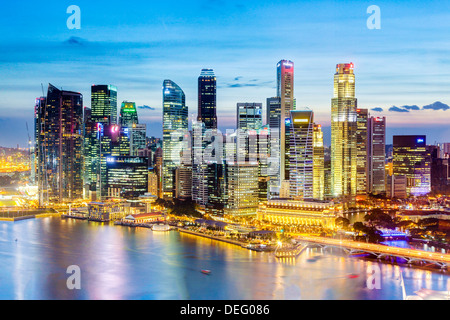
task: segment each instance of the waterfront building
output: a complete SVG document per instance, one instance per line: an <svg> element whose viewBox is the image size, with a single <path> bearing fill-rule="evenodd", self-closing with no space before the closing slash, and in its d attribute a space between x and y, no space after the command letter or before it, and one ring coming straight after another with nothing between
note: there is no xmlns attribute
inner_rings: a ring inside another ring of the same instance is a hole
<svg viewBox="0 0 450 320"><path fill-rule="evenodd" d="M35 99L34 114L34 143L32 164L31 171L31 182L35 184L35 185L39 185L39 156L40 152L42 152L41 148L43 145L42 141L42 137L43 131L41 127L43 123L41 120L42 113L46 105L46 97L40 97Z"/></svg>
<svg viewBox="0 0 450 320"><path fill-rule="evenodd" d="M357 104L357 100L355 97L355 83L354 66L352 62L348 64L338 64L336 67L336 72L334 76L334 92L332 100L331 121L331 185L333 189L332 193L334 197L348 196L353 197L356 195L357 185L357 150L356 146L357 118L356 114Z"/></svg>
<svg viewBox="0 0 450 320"><path fill-rule="evenodd" d="M428 146L428 152L431 158L431 191L435 194L439 194L450 195L450 167L449 162L450 162L448 157L441 158L442 155L445 155L441 151L439 146Z"/></svg>
<svg viewBox="0 0 450 320"><path fill-rule="evenodd" d="M182 164L175 168L174 192L174 198L184 201L192 199L192 164Z"/></svg>
<svg viewBox="0 0 450 320"><path fill-rule="evenodd" d="M375 194L385 194L386 159L385 153L386 121L386 117L370 117L368 123L368 177L367 181L368 185L368 192Z"/></svg>
<svg viewBox="0 0 450 320"><path fill-rule="evenodd" d="M262 125L262 103L237 103L237 129L248 130L257 130L261 129Z"/></svg>
<svg viewBox="0 0 450 320"><path fill-rule="evenodd" d="M312 199L314 195L313 192L313 141L314 123L313 112L309 110L295 111L290 111L290 119L288 127L290 131L290 143L289 148L290 152L289 177L290 197L297 199Z"/></svg>
<svg viewBox="0 0 450 320"><path fill-rule="evenodd" d="M406 191L408 196L412 196L425 195L431 191L431 159L426 146L426 136L422 135L403 135L401 136L393 136L393 172L394 176L404 175L406 178Z"/></svg>
<svg viewBox="0 0 450 320"><path fill-rule="evenodd" d="M324 200L325 196L325 170L324 151L323 134L322 129L320 124L314 124L313 133L313 199Z"/></svg>
<svg viewBox="0 0 450 320"><path fill-rule="evenodd" d="M156 172L155 168L150 168L148 174L148 191L151 195L158 196L158 176Z"/></svg>
<svg viewBox="0 0 450 320"><path fill-rule="evenodd" d="M106 182L107 198L118 198L135 199L148 192L148 173L147 158L128 156L110 156L106 158Z"/></svg>
<svg viewBox="0 0 450 320"><path fill-rule="evenodd" d="M129 215L131 211L131 207L129 202L121 201L108 201L106 202L92 202L88 203L89 220L96 221L103 221L103 222L120 220Z"/></svg>
<svg viewBox="0 0 450 320"><path fill-rule="evenodd" d="M186 141L182 138L188 133L188 108L185 103L185 95L182 89L174 82L170 80L165 80L163 84L163 164L162 172L163 182L163 197L167 199L173 199L174 173L174 169L181 164L181 158L180 154Z"/></svg>
<svg viewBox="0 0 450 320"><path fill-rule="evenodd" d="M368 177L368 113L368 109L362 109L358 108L356 111L357 126L356 137L356 158L357 156L356 165L357 166L356 173L356 191L357 195L366 195L368 187L367 185ZM384 177L383 179L383 185L384 183Z"/></svg>
<svg viewBox="0 0 450 320"><path fill-rule="evenodd" d="M82 93L60 90L49 83L45 108L40 107L39 124L40 131L38 172L40 203L59 203L67 201L71 201L83 198L83 169L84 165L83 150L83 98Z"/></svg>
<svg viewBox="0 0 450 320"><path fill-rule="evenodd" d="M197 121L205 123L205 130L212 129L217 129L216 101L216 77L214 73L213 69L202 69L201 73L198 79L198 116Z"/></svg>
<svg viewBox="0 0 450 320"><path fill-rule="evenodd" d="M257 218L259 220L266 223L282 226L315 226L330 229L334 228L334 222L337 216L333 202L313 200L303 201L288 199L272 199L260 204L258 209Z"/></svg>

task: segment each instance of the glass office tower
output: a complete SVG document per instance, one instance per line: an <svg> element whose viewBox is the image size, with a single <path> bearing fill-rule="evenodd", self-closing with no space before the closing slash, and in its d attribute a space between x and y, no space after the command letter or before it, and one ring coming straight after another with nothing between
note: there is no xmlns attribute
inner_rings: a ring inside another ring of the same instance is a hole
<svg viewBox="0 0 450 320"><path fill-rule="evenodd" d="M385 153L386 121L386 117L369 117L368 122L368 177L367 181L369 193L379 194L383 194L386 192L385 187L385 177L386 173L385 166Z"/></svg>
<svg viewBox="0 0 450 320"><path fill-rule="evenodd" d="M92 121L97 123L110 124L117 124L117 87L110 85L92 85L91 90L91 113Z"/></svg>
<svg viewBox="0 0 450 320"><path fill-rule="evenodd" d="M237 103L237 129L248 130L257 130L261 129L262 125L262 103Z"/></svg>
<svg viewBox="0 0 450 320"><path fill-rule="evenodd" d="M290 130L290 197L298 199L313 199L314 196L313 191L313 139L314 125L313 112L309 110L300 111L296 110L290 112L291 117L289 126Z"/></svg>
<svg viewBox="0 0 450 320"><path fill-rule="evenodd" d="M39 162L38 166L40 203L59 203L83 198L83 177L82 175L84 163L83 156L83 97L80 93L60 90L49 83L46 104L40 110L39 123L38 127L40 131Z"/></svg>
<svg viewBox="0 0 450 320"><path fill-rule="evenodd" d="M348 64L338 64L336 67L336 72L334 76L334 94L332 99L331 108L331 179L332 193L334 197L349 196L355 196L357 188L357 150L356 146L357 118L356 114L357 104L357 100L355 97L355 83L354 66L352 62Z"/></svg>
<svg viewBox="0 0 450 320"><path fill-rule="evenodd" d="M128 128L133 126L133 124L139 124L137 111L135 102L131 102L125 101L121 103L120 116L120 125L124 127L128 127Z"/></svg>
<svg viewBox="0 0 450 320"><path fill-rule="evenodd" d="M426 146L426 136L422 135L405 135L401 136L393 136L393 176L406 176L406 192L408 196L417 196L426 194L431 191L431 158Z"/></svg>
<svg viewBox="0 0 450 320"><path fill-rule="evenodd" d="M205 129L217 129L216 101L216 77L212 69L202 69L201 73L198 79L198 116L197 121L205 123Z"/></svg>
<svg viewBox="0 0 450 320"><path fill-rule="evenodd" d="M182 140L184 134L187 134L188 130L188 108L185 104L185 95L182 89L174 82L170 80L165 80L163 83L163 173L163 197L169 199L173 198L174 176L174 171L176 167L180 165L181 159L181 153L183 145Z"/></svg>
<svg viewBox="0 0 450 320"><path fill-rule="evenodd" d="M356 138L357 160L357 191L356 191L358 195L365 195L367 192L368 182L367 184L368 172L367 160L368 154L368 109L361 109L357 108L357 127Z"/></svg>

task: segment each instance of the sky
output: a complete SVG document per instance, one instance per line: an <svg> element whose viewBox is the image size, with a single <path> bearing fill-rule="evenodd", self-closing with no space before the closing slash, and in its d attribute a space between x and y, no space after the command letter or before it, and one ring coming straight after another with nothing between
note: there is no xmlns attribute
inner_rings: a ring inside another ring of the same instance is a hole
<svg viewBox="0 0 450 320"><path fill-rule="evenodd" d="M450 1L264 1L191 0L187 1L102 1L1 1L0 9L3 14L0 20L0 146L27 146L27 124L33 138L33 109L35 98L42 95L41 83L46 93L49 83L66 90L82 92L85 106L90 108L90 88L92 84L112 84L118 87L118 101L128 100L145 107L138 110L140 122L147 123L149 136L162 137L162 84L165 79L173 80L184 90L191 118L197 117L197 79L202 68L213 68L217 77L217 111L219 128L224 131L236 126L236 102L263 102L276 94L276 63L283 58L295 63L295 95L298 109L308 107L314 111L315 121L325 127L325 143L329 144L333 76L337 63L355 63L356 93L359 108L368 108L373 116L387 116L387 143L392 143L392 134L426 134L428 143L450 141L450 75ZM81 11L81 29L69 29L67 7L77 5ZM373 4L380 8L380 29L369 29L366 24L371 15L366 9Z"/></svg>

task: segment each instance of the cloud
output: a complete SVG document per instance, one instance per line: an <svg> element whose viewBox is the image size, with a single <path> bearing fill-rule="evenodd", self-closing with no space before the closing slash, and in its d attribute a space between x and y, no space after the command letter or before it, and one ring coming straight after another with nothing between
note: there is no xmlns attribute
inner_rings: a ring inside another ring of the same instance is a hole
<svg viewBox="0 0 450 320"><path fill-rule="evenodd" d="M438 101L432 104L424 106L423 107L422 109L425 110L446 110L450 109L450 107L448 105Z"/></svg>
<svg viewBox="0 0 450 320"><path fill-rule="evenodd" d="M402 108L394 106L393 106L389 108L389 111L394 112L409 112L409 110L407 109Z"/></svg>
<svg viewBox="0 0 450 320"><path fill-rule="evenodd" d="M379 112L383 112L383 108L379 107L374 107L376 108L372 108L371 111Z"/></svg>
<svg viewBox="0 0 450 320"><path fill-rule="evenodd" d="M73 36L68 39L69 40L64 41L65 44L74 45L83 46L87 44L88 42L88 41L82 38Z"/></svg>
<svg viewBox="0 0 450 320"><path fill-rule="evenodd" d="M402 108L409 110L420 110L420 107L416 106L418 105L414 105L408 106L409 105L406 105L399 107Z"/></svg>
<svg viewBox="0 0 450 320"><path fill-rule="evenodd" d="M235 77L234 80L234 81L238 81L243 77L241 76L237 76L239 77Z"/></svg>
<svg viewBox="0 0 450 320"><path fill-rule="evenodd" d="M141 106L136 107L139 109L153 110L156 110L156 108L145 105Z"/></svg>

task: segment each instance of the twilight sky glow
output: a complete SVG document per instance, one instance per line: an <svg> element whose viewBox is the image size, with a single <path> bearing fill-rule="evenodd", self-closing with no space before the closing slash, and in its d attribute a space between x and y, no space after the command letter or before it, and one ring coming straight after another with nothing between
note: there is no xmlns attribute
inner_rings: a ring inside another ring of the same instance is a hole
<svg viewBox="0 0 450 320"><path fill-rule="evenodd" d="M276 63L284 58L295 62L295 93L297 108L308 107L314 110L316 121L326 127L330 126L330 112L335 64L352 61L355 66L358 107L373 109L372 115L386 115L388 128L387 144L392 142L392 134L426 134L429 143L450 141L450 77L450 2L434 1L272 1L258 0L238 1L216 0L164 1L27 1L1 1L0 39L2 46L0 53L0 146L26 145L26 121L32 136L34 99L42 94L41 82L46 90L48 84L83 93L85 106L90 106L90 85L95 84L115 84L118 88L118 101L128 100L151 108L139 109L140 121L148 124L148 135L162 136L162 84L164 79L172 79L185 91L190 114L197 115L197 78L202 68L213 68L217 77L219 129L235 128L235 110L237 102L265 102L267 97L275 96L276 76ZM65 11L70 4L81 7L81 30L69 30L65 23L70 15ZM381 8L381 30L369 30L365 24L369 16L366 11L371 4Z"/></svg>

